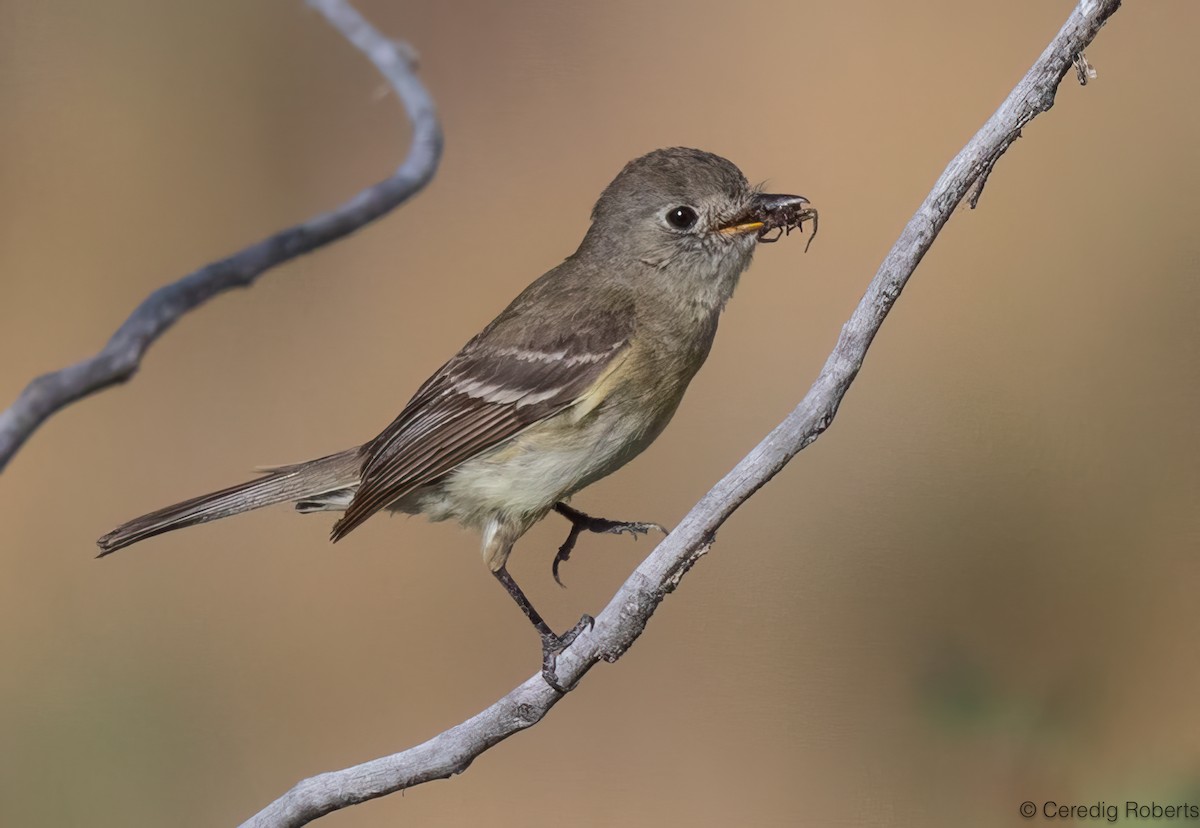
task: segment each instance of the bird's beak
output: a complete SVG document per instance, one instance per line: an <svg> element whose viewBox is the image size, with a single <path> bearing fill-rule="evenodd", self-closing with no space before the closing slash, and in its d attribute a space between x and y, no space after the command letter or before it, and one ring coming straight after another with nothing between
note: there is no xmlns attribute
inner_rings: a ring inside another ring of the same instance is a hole
<svg viewBox="0 0 1200 828"><path fill-rule="evenodd" d="M719 232L737 235L753 232L761 235L775 228L796 227L806 216L805 206L809 203L805 197L793 195L756 193L752 198L746 210L725 225L719 228Z"/></svg>

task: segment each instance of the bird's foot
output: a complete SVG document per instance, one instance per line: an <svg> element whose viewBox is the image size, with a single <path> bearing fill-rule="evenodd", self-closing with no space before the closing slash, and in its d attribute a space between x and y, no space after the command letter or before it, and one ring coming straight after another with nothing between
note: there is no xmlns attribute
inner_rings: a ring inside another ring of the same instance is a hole
<svg viewBox="0 0 1200 828"><path fill-rule="evenodd" d="M554 510L571 521L572 527L567 538L560 547L552 564L552 573L555 580L559 585L565 587L559 576L558 570L561 563L568 560L580 533L587 531L595 533L628 534L635 539L640 535L644 535L655 529L666 535L670 532L662 525L651 522L635 522L619 521L590 516L561 502L555 505Z"/></svg>
<svg viewBox="0 0 1200 828"><path fill-rule="evenodd" d="M561 636L542 634L543 662L542 675L547 684L557 692L565 694L571 688L562 686L558 679L556 671L558 656L569 647L581 633L592 628L595 620L589 614L584 614L576 625Z"/></svg>

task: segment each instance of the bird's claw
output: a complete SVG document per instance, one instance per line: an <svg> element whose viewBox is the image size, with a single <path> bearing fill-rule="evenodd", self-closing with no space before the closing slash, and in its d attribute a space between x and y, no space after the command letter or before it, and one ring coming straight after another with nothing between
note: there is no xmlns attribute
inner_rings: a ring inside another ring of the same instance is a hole
<svg viewBox="0 0 1200 828"><path fill-rule="evenodd" d="M628 534L636 540L638 536L648 534L651 530L661 531L664 535L668 534L668 530L659 524L651 522L621 522L611 521L614 525L606 529L600 530L607 533L616 534Z"/></svg>
<svg viewBox="0 0 1200 828"><path fill-rule="evenodd" d="M561 636L553 635L542 635L543 656L542 677L550 687L561 694L567 693L573 687L565 687L559 682L556 671L558 656L568 648L582 632L592 629L594 625L594 618L588 614L584 614L576 625Z"/></svg>
<svg viewBox="0 0 1200 828"><path fill-rule="evenodd" d="M568 560L580 533L586 531L595 533L628 534L635 539L640 535L644 535L653 530L661 531L666 536L670 531L658 523L648 522L626 522L594 517L574 509L563 503L555 505L555 509L572 523L572 527L567 538L558 550L552 565L552 572L554 579L561 587L565 587L559 575L559 567L562 562Z"/></svg>

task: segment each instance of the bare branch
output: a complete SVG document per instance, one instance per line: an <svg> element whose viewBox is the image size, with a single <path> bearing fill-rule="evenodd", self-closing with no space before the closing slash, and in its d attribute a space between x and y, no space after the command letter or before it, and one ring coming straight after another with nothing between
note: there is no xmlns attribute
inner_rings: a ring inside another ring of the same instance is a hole
<svg viewBox="0 0 1200 828"><path fill-rule="evenodd" d="M717 528L746 500L829 427L876 334L910 276L958 204L992 167L1029 121L1053 105L1055 91L1076 58L1120 5L1120 0L1083 0L1045 51L996 112L946 168L885 259L840 336L821 373L799 406L690 511L679 526L642 562L598 616L593 630L582 634L558 659L558 674L565 686L573 687L599 660L614 661L638 638L656 607L711 545ZM473 718L409 750L303 781L243 825L255 828L299 827L332 811L462 771L483 751L540 720L562 698L537 675Z"/></svg>
<svg viewBox="0 0 1200 828"><path fill-rule="evenodd" d="M307 0L375 65L399 97L414 128L407 158L391 176L367 188L333 210L275 234L227 258L213 262L152 293L134 311L97 355L76 364L32 380L10 408L0 414L0 472L34 431L53 413L86 396L131 378L149 346L185 314L230 288L250 286L267 270L351 234L411 198L431 180L440 159L443 141L434 103L415 73L415 54L408 44L386 40L344 0Z"/></svg>

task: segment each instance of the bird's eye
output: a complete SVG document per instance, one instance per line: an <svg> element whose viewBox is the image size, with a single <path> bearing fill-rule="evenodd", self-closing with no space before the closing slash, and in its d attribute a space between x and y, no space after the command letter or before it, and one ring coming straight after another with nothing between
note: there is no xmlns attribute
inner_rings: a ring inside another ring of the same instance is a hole
<svg viewBox="0 0 1200 828"><path fill-rule="evenodd" d="M686 230L692 227L696 222L698 218L696 211L692 208L687 206L680 206L669 209L666 215L666 220L671 227L680 230Z"/></svg>

